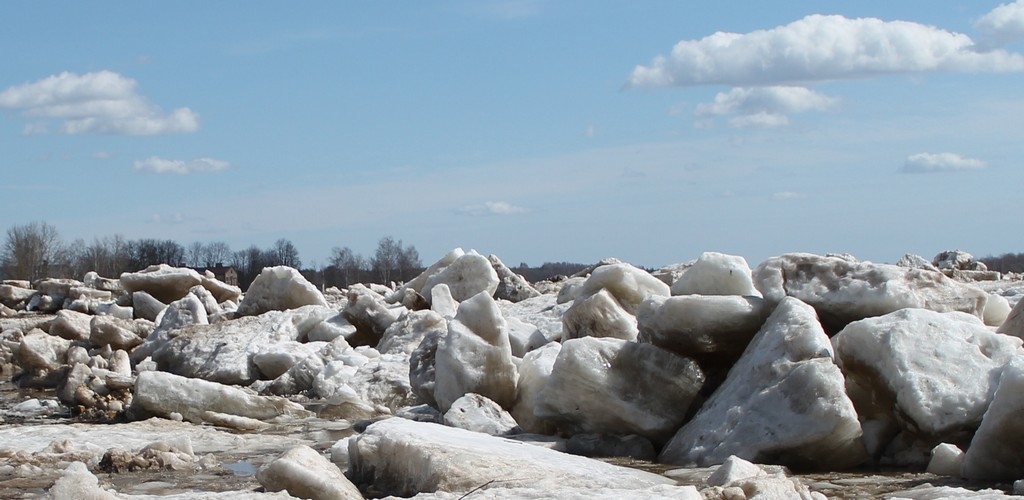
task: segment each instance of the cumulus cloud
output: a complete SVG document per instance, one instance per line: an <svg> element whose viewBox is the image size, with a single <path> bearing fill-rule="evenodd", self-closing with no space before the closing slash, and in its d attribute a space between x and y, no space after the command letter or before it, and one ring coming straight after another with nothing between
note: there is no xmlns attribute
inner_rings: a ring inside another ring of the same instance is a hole
<svg viewBox="0 0 1024 500"><path fill-rule="evenodd" d="M1024 39L1024 0L1019 0L1013 3L1000 5L979 19L975 24L981 35L981 40L988 46L1000 46L1017 40Z"/></svg>
<svg viewBox="0 0 1024 500"><path fill-rule="evenodd" d="M154 156L144 160L138 160L134 162L134 169L137 171L147 172L157 174L177 174L181 175L198 172L213 172L225 170L231 166L229 162L208 158L199 158L187 161L165 159Z"/></svg>
<svg viewBox="0 0 1024 500"><path fill-rule="evenodd" d="M507 202L501 201L490 201L482 204L465 206L457 210L461 215L478 216L514 215L527 212L527 209L519 206L513 205Z"/></svg>
<svg viewBox="0 0 1024 500"><path fill-rule="evenodd" d="M901 171L904 173L934 173L984 169L988 165L982 160L962 156L958 154L945 152L947 153L920 153L909 156L905 161Z"/></svg>
<svg viewBox="0 0 1024 500"><path fill-rule="evenodd" d="M167 113L149 102L137 93L137 82L112 71L100 71L80 75L67 72L51 76L35 82L9 87L0 92L0 108L21 110L24 116L33 121L24 128L27 134L45 133L49 130L47 123L51 120L61 121L60 131L67 134L90 134L154 135L193 132L199 129L198 115L188 108L179 108Z"/></svg>
<svg viewBox="0 0 1024 500"><path fill-rule="evenodd" d="M719 116L733 116L729 121L730 125L738 128L754 126L769 127L785 126L789 123L788 114L805 112L814 110L819 111L827 110L838 103L838 99L803 87L781 86L767 87L735 88L727 92L718 92L713 103L702 103L697 106L695 113L698 118L707 118Z"/></svg>
<svg viewBox="0 0 1024 500"><path fill-rule="evenodd" d="M972 39L966 35L912 22L861 18L852 19L837 15L811 15L783 26L743 34L719 32L701 39L679 41L668 56L657 56L650 65L636 67L629 78L628 85L642 87L687 86L714 84L741 86L773 85L868 77L885 74L937 71L1004 72L1024 70L1024 56L1002 50L979 51Z"/></svg>

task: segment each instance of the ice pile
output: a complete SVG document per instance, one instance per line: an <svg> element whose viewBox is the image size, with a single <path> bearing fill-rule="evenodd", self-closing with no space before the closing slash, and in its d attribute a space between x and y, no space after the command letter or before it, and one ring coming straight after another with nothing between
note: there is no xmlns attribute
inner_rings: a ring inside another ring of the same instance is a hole
<svg viewBox="0 0 1024 500"><path fill-rule="evenodd" d="M1024 314L1021 309L943 269L980 271L955 252L936 265L906 256L900 265L875 264L844 256L789 254L769 259L751 270L744 258L712 252L653 274L611 258L566 281L531 285L493 256L455 249L408 283L393 287L355 285L323 294L292 268L266 268L246 293L188 269L157 266L113 280L90 275L82 282L47 279L34 284L5 282L0 289L0 361L21 386L51 388L71 412L112 420L158 418L252 432L307 421L314 415L353 422L362 433L334 444L329 458L307 446L282 447L256 476L266 490L313 498L358 498L363 494L454 498L471 491L491 499L585 494L590 497L747 498L762 495L815 497L799 480L749 462L806 470L834 470L877 465L912 466L975 479L1024 479L1024 462L1015 454L1024 435L1014 416L1024 409ZM684 467L721 467L706 481L682 487L669 477L616 467L586 457L642 457ZM122 458L157 467L190 462L195 455L164 444ZM53 490L62 491L76 478L92 485L81 466L71 466ZM25 415L46 413L45 405L24 405Z"/></svg>

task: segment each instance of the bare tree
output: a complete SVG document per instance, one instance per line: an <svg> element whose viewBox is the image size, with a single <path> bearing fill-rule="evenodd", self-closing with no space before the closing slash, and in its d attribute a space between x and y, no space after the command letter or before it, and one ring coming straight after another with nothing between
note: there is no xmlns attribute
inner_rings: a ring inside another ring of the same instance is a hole
<svg viewBox="0 0 1024 500"><path fill-rule="evenodd" d="M397 241L389 235L380 239L374 255L370 262L374 274L379 277L382 283L386 284L394 280L402 281L411 278L422 266L418 252L414 246L404 247L402 240Z"/></svg>
<svg viewBox="0 0 1024 500"><path fill-rule="evenodd" d="M301 268L301 262L298 251L292 243L292 242L283 238L276 241L273 251L276 258L275 264L287 266L297 269Z"/></svg>
<svg viewBox="0 0 1024 500"><path fill-rule="evenodd" d="M179 266L184 262L185 256L185 249L179 244L172 240L140 239L129 243L128 245L131 256L131 267L135 270L143 269L151 265L160 264L167 264L173 266Z"/></svg>
<svg viewBox="0 0 1024 500"><path fill-rule="evenodd" d="M56 228L44 222L36 222L11 227L7 231L7 236L3 246L0 250L0 266L7 277L13 279L34 280L51 276L51 273L60 271L60 267L65 264L67 253Z"/></svg>
<svg viewBox="0 0 1024 500"><path fill-rule="evenodd" d="M399 279L403 281L414 278L414 274L419 272L422 267L422 264L417 249L412 244L404 248L399 240L399 254L397 260L397 267Z"/></svg>
<svg viewBox="0 0 1024 500"><path fill-rule="evenodd" d="M196 268L199 267L203 267L204 261L204 257L206 253L206 246L201 242L196 241L190 244L187 249L186 254L186 261L188 266Z"/></svg>
<svg viewBox="0 0 1024 500"><path fill-rule="evenodd" d="M208 243L205 248L206 252L204 256L204 264L208 267L225 264L228 263L232 256L232 252L229 245L222 241Z"/></svg>
<svg viewBox="0 0 1024 500"><path fill-rule="evenodd" d="M360 274L366 264L365 259L360 255L356 254L348 247L333 247L331 256L329 260L331 265L340 272L343 280L343 287L348 287L357 281Z"/></svg>
<svg viewBox="0 0 1024 500"><path fill-rule="evenodd" d="M400 243L395 241L391 236L385 236L379 240L378 245L371 262L373 272L380 278L382 284L387 284L391 282L392 274L398 265L398 259L401 252L401 248Z"/></svg>

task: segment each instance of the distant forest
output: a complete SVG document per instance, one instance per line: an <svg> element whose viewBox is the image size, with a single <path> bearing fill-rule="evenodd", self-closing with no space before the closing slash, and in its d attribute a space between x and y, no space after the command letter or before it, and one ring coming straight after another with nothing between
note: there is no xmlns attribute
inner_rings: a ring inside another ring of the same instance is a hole
<svg viewBox="0 0 1024 500"><path fill-rule="evenodd" d="M518 267L511 269L516 273L521 275L532 283L549 279L559 275L566 276L570 276L590 266L589 265L576 263L562 262L550 262L542 264L540 267L529 267L525 263L521 263Z"/></svg>
<svg viewBox="0 0 1024 500"><path fill-rule="evenodd" d="M405 282L415 277L425 269L416 248L390 236L381 237L372 256L364 257L347 247L333 247L326 263L303 266L298 250L289 240L282 238L269 248L260 248L253 244L242 250L233 250L224 242L192 242L186 246L172 240L145 239L129 240L119 235L108 236L88 242L81 239L69 242L63 241L55 227L42 221L9 227L0 249L0 280L36 280L44 278L63 278L82 279L87 272L94 271L104 277L118 278L123 272L134 272L156 264L203 269L222 265L233 267L238 275L238 284L244 291L265 267L284 265L297 269L312 283L320 288L335 287L345 288L354 283L378 283ZM557 262L531 268L524 263L513 269L533 283L559 275L571 275L588 265Z"/></svg>
<svg viewBox="0 0 1024 500"><path fill-rule="evenodd" d="M1024 273L1024 253L1007 253L999 256L989 256L977 259L986 265L989 270L996 271L1003 273Z"/></svg>

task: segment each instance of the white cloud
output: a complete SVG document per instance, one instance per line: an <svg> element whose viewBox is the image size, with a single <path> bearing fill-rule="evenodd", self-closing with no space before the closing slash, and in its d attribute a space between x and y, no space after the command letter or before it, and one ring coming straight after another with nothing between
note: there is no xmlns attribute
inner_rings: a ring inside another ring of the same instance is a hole
<svg viewBox="0 0 1024 500"><path fill-rule="evenodd" d="M933 173L983 169L988 165L982 160L965 157L955 153L947 153L920 153L909 156L905 161L901 171L905 173Z"/></svg>
<svg viewBox="0 0 1024 500"><path fill-rule="evenodd" d="M627 84L633 86L648 87L720 84L740 86L769 85L867 77L884 74L938 71L1003 72L1024 70L1024 56L1000 50L979 52L972 39L966 35L912 22L861 18L852 19L836 15L811 15L783 26L743 34L719 32L699 40L685 40L677 43L669 56L657 56L649 66L636 66Z"/></svg>
<svg viewBox="0 0 1024 500"><path fill-rule="evenodd" d="M34 121L25 127L26 134L46 133L48 120L61 120L60 132L70 134L85 134L89 133L135 135L153 135L194 132L199 129L198 115L188 108L181 108L165 113L158 107L146 101L136 90L137 82L112 71L101 71L81 75L65 72L35 82L9 87L0 92L0 108L21 110L24 116Z"/></svg>
<svg viewBox="0 0 1024 500"><path fill-rule="evenodd" d="M95 159L99 159L103 160L112 158L113 156L114 155L110 152L106 151L98 151L94 153L93 153L92 157Z"/></svg>
<svg viewBox="0 0 1024 500"><path fill-rule="evenodd" d="M229 162L208 158L199 158L188 161L163 159L155 156L144 160L138 160L134 162L134 169L137 171L143 171L158 174L187 174L197 172L212 172L224 170L231 166Z"/></svg>
<svg viewBox="0 0 1024 500"><path fill-rule="evenodd" d="M787 125L789 121L786 115L814 110L823 111L832 107L840 100L803 87L776 86L771 87L735 88L727 92L719 92L712 103L702 103L697 106L695 113L698 118L707 118L717 116L734 116L728 122L733 126L739 128L752 126L775 127Z"/></svg>
<svg viewBox="0 0 1024 500"><path fill-rule="evenodd" d="M803 193L788 191L783 192L777 192L772 195L772 198L775 200L780 201L805 198L807 196Z"/></svg>
<svg viewBox="0 0 1024 500"><path fill-rule="evenodd" d="M524 213L528 211L526 208L521 207L502 201L495 202L491 201L482 204L472 205L467 205L457 210L461 215L477 216L512 215Z"/></svg>
<svg viewBox="0 0 1024 500"><path fill-rule="evenodd" d="M1000 46L1017 40L1024 39L1024 0L1019 0L1013 3L1000 5L979 19L975 24L981 35L982 41L991 46Z"/></svg>

